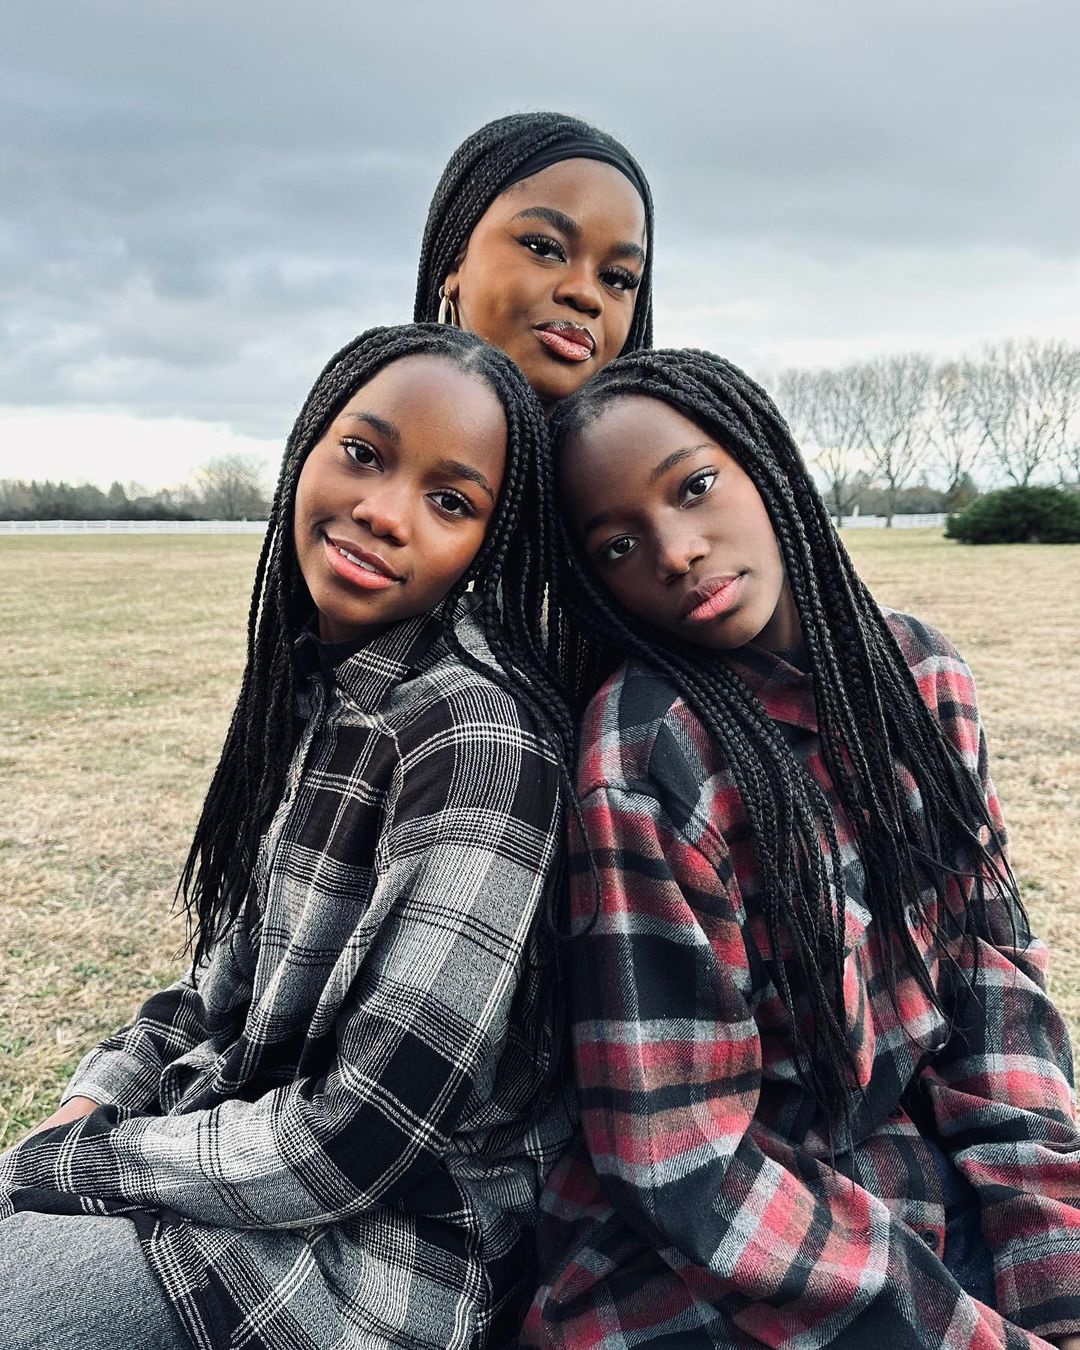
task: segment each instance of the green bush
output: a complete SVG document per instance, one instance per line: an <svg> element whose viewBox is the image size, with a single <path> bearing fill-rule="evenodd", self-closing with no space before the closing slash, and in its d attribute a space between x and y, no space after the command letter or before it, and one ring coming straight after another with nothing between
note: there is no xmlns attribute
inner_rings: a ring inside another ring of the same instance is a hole
<svg viewBox="0 0 1080 1350"><path fill-rule="evenodd" d="M1017 542L1080 543L1080 494L1053 487L1019 486L988 493L961 511L949 517L946 527L946 537L965 543L1010 543Z"/></svg>

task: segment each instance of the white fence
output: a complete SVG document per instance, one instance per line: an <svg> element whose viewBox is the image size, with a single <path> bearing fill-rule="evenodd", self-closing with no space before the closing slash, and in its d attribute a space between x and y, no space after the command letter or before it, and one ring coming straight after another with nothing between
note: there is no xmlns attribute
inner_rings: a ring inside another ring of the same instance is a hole
<svg viewBox="0 0 1080 1350"><path fill-rule="evenodd" d="M944 528L947 518L947 513L927 513L923 514L898 514L893 516L893 526L899 528ZM843 517L843 528L884 528L886 524L886 517L878 515L856 515Z"/></svg>
<svg viewBox="0 0 1080 1350"><path fill-rule="evenodd" d="M183 535L206 534L264 534L267 526L267 521L225 521L211 520L193 521L171 520L23 520L19 521L0 521L0 534L174 534Z"/></svg>
<svg viewBox="0 0 1080 1350"><path fill-rule="evenodd" d="M203 534L263 534L266 529L266 521L236 521L72 520L0 521L0 534L170 534L186 535ZM893 526L899 528L943 528L947 519L946 513L897 515L893 516ZM843 528L884 528L886 517L874 515L845 516Z"/></svg>

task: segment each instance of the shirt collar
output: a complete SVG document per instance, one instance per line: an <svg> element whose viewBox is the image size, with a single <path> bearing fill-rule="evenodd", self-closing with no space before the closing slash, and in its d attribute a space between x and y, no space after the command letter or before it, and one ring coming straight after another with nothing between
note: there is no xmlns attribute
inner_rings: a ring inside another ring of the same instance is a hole
<svg viewBox="0 0 1080 1350"><path fill-rule="evenodd" d="M444 631L444 622L432 611L400 621L369 640L349 643L329 643L319 639L314 619L298 637L294 646L294 656L299 673L310 676L321 673L324 678L335 684L349 700L365 711L374 711L394 686L421 667L429 651Z"/></svg>
<svg viewBox="0 0 1080 1350"><path fill-rule="evenodd" d="M779 652L770 652L751 644L724 654L727 663L742 679L762 704L770 718L813 732L818 730L817 712L812 677L806 667L809 663L805 646Z"/></svg>

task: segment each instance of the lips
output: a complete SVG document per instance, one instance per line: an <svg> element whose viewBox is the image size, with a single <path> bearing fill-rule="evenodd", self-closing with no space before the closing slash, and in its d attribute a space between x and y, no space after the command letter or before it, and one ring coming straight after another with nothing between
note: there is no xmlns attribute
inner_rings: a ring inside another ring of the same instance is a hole
<svg viewBox="0 0 1080 1350"><path fill-rule="evenodd" d="M540 340L548 350L561 359L573 362L580 362L590 359L595 351L595 340L590 330L583 325L567 320L559 320L536 325L534 330Z"/></svg>
<svg viewBox="0 0 1080 1350"><path fill-rule="evenodd" d="M324 535L324 544L328 563L335 574L344 580L362 589L372 590L385 589L403 581L379 555L364 549L352 541Z"/></svg>
<svg viewBox="0 0 1080 1350"><path fill-rule="evenodd" d="M707 578L685 596L679 608L679 620L690 623L705 623L730 610L738 599L745 573L714 576Z"/></svg>

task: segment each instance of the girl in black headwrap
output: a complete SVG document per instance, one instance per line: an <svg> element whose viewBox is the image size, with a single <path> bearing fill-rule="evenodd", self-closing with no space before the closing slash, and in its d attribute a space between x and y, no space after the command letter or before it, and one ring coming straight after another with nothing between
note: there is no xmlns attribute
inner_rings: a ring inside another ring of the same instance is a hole
<svg viewBox="0 0 1080 1350"><path fill-rule="evenodd" d="M573 392L619 353L652 345L651 279L653 218L650 188L637 162L618 141L581 120L548 111L505 116L480 128L454 152L436 189L429 212L421 251L414 319L452 323L479 334L511 356L547 407Z"/></svg>

